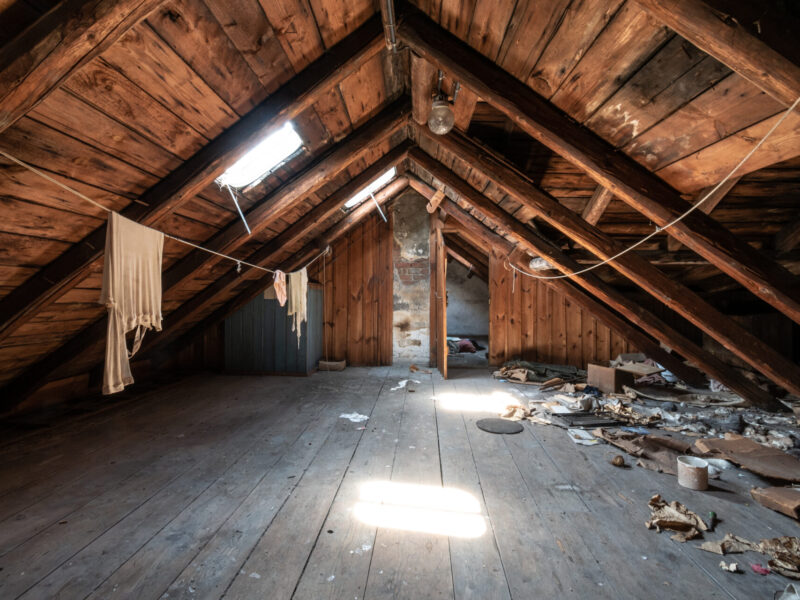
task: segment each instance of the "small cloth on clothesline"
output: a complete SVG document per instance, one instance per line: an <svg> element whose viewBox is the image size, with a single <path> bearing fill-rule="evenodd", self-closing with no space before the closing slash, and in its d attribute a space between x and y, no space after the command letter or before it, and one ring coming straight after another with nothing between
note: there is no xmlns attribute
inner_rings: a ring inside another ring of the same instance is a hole
<svg viewBox="0 0 800 600"><path fill-rule="evenodd" d="M305 268L288 274L288 314L292 319L292 330L296 333L297 337L298 348L300 347L301 329L302 323L306 321L307 307L307 271Z"/></svg>
<svg viewBox="0 0 800 600"><path fill-rule="evenodd" d="M273 285L276 297L281 307L285 305L287 300L286 277L285 273L277 269L274 274L274 281Z"/></svg>

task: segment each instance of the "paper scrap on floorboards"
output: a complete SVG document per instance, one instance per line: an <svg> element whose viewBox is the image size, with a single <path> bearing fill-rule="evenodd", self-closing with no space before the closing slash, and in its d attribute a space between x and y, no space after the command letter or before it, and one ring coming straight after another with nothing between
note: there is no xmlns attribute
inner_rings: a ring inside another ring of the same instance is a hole
<svg viewBox="0 0 800 600"><path fill-rule="evenodd" d="M697 514L689 510L682 504L676 501L668 503L662 499L660 495L654 495L648 503L651 513L650 519L645 523L648 529L655 528L659 533L663 529L677 532L670 538L677 541L683 542L702 536L702 532L708 530L707 525Z"/></svg>

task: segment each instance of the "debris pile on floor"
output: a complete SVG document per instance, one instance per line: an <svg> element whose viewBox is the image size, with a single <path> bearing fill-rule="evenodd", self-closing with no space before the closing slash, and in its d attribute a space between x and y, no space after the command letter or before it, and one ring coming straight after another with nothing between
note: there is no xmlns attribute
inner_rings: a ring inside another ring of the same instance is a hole
<svg viewBox="0 0 800 600"><path fill-rule="evenodd" d="M756 552L769 556L768 566L773 571L793 579L800 579L800 538L784 536L770 539L763 539L757 543L728 533L722 540L705 542L699 546L700 549L722 555L750 552Z"/></svg>

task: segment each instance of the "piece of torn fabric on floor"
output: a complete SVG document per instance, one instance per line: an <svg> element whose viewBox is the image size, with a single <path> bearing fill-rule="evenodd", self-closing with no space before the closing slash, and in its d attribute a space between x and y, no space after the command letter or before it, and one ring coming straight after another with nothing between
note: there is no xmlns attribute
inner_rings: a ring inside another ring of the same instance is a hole
<svg viewBox="0 0 800 600"><path fill-rule="evenodd" d="M800 482L800 460L778 449L763 445L737 434L727 433L723 439L715 438L703 438L695 441L695 445L701 452L724 458L741 466L746 469L764 477L793 482Z"/></svg>
<svg viewBox="0 0 800 600"><path fill-rule="evenodd" d="M111 394L123 390L125 386L133 383L129 359L139 350L146 329L162 330L162 277L161 272L164 234L126 218L113 211L108 217L102 287L99 301L108 308L108 321L103 385L102 394ZM135 335L131 351L127 349L125 334L135 329Z"/></svg>
<svg viewBox="0 0 800 600"><path fill-rule="evenodd" d="M296 333L297 337L298 349L300 347L301 327L302 323L306 321L307 307L307 285L308 281L306 268L288 274L288 305L287 309L288 315L292 320L292 330Z"/></svg>
<svg viewBox="0 0 800 600"><path fill-rule="evenodd" d="M758 544L728 533L722 540L706 542L700 545L699 549L723 555L751 551L761 553L770 556L768 564L771 569L780 574L793 579L800 579L800 538L785 536L767 539L762 539Z"/></svg>
<svg viewBox="0 0 800 600"><path fill-rule="evenodd" d="M765 488L755 488L751 489L751 496L762 505L770 509L781 513L796 519L800 519L800 489L788 487L767 487Z"/></svg>
<svg viewBox="0 0 800 600"><path fill-rule="evenodd" d="M695 513L689 510L683 505L676 501L668 503L663 500L660 495L654 495L648 503L651 513L650 519L645 523L648 529L655 528L659 533L663 529L677 532L671 539L681 542L701 537L703 531L707 531L708 527L702 519Z"/></svg>
<svg viewBox="0 0 800 600"><path fill-rule="evenodd" d="M691 449L691 445L681 440L657 435L644 435L619 431L611 431L604 429L598 429L592 432L596 436L625 451L630 455L638 458L637 465L654 471L677 475L677 457L684 455Z"/></svg>

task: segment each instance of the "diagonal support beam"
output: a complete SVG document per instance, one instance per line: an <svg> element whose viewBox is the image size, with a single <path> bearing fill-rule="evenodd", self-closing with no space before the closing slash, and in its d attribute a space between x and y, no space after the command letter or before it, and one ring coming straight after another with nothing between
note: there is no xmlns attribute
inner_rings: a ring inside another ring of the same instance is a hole
<svg viewBox="0 0 800 600"><path fill-rule="evenodd" d="M446 72L506 115L517 125L538 141L578 166L597 182L659 226L663 226L691 207L675 190L657 176L572 119L494 63L417 11L412 11L406 16L398 32L403 42L419 55ZM735 279L746 288L794 321L800 323L800 281L792 273L764 256L705 214L697 211L667 230L669 234Z"/></svg>
<svg viewBox="0 0 800 600"><path fill-rule="evenodd" d="M140 199L127 207L121 214L145 225L153 225L183 203L201 191L265 135L310 107L332 87L380 51L383 45L382 30L379 17L373 17L273 94L142 195ZM0 342L65 292L72 288L87 275L92 264L101 257L104 249L105 226L101 226L72 247L0 301Z"/></svg>
<svg viewBox="0 0 800 600"><path fill-rule="evenodd" d="M582 212L583 219L592 225L596 225L600 220L603 214L613 197L613 193L602 186L597 186L591 198Z"/></svg>
<svg viewBox="0 0 800 600"><path fill-rule="evenodd" d="M740 326L717 311L693 292L670 279L639 256L630 253L609 264L672 309L713 337L755 368L793 392L800 387L797 382L798 367ZM602 258L610 257L621 250L621 246L544 192L538 189L509 167L483 152L473 153L480 148L471 146L468 140L461 139L458 147L450 146L443 138L439 138L444 147L464 160L483 176L491 178L502 190L524 206L528 206L535 214ZM441 163L415 147L409 154L410 160L433 175L443 183L469 195L469 202L474 205L481 203L482 210L491 211L491 219L504 219L502 227L521 241L531 244L536 240L528 236L528 229L493 203L486 203L482 195L443 168ZM702 366L708 372L719 372L691 347L688 352L673 341L668 343ZM549 244L532 247L533 252L562 260L549 250ZM613 296L607 293L607 297L616 299L616 307L633 308L620 294ZM596 277L590 273L575 279L581 285L587 280L597 284ZM558 261L554 263L570 273L578 266L572 261L559 265ZM633 319L634 311L626 317ZM603 289L596 285L597 292Z"/></svg>
<svg viewBox="0 0 800 600"><path fill-rule="evenodd" d="M41 102L73 73L109 47L163 2L163 0L64 0L55 6L24 31L0 49L0 132L5 130Z"/></svg>
<svg viewBox="0 0 800 600"><path fill-rule="evenodd" d="M733 17L715 9L702 0L633 0L636 4L684 38L731 69L778 101L788 107L800 96L800 67L751 34Z"/></svg>
<svg viewBox="0 0 800 600"><path fill-rule="evenodd" d="M694 203L704 198L707 194L712 193L698 209L709 216L714 209L727 195L739 181L742 177L733 177L728 181L713 192L713 188L707 188L698 193ZM682 245L678 240L672 237L668 237L667 244L668 251L674 252L680 249Z"/></svg>

